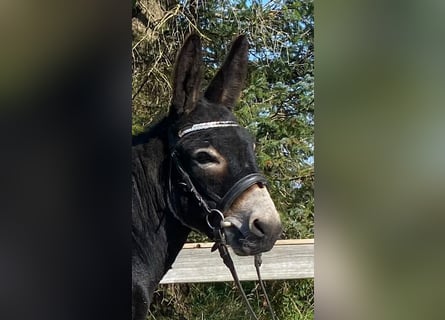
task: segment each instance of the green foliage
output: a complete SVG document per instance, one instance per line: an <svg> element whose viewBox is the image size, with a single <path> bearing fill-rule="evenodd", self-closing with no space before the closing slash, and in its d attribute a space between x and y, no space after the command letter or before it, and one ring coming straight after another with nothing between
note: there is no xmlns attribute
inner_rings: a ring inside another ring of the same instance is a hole
<svg viewBox="0 0 445 320"><path fill-rule="evenodd" d="M156 292L151 310L150 319L162 320L179 319L238 320L250 319L243 301L233 283L217 283L215 284L194 284L166 285L163 290ZM266 288L275 312L279 319L294 320L313 320L314 297L312 292L313 280L293 280L291 281L270 281L266 282ZM253 282L243 282L243 287L254 310L260 319L269 319L266 301L263 295L259 293L258 284Z"/></svg>
<svg viewBox="0 0 445 320"><path fill-rule="evenodd" d="M255 138L259 166L269 180L269 189L282 219L284 228L283 238L314 238L314 85L314 50L313 46L314 26L313 1L245 1L168 1L136 0L148 19L145 29L136 28L138 21L133 20L133 133L140 132L155 119L165 114L168 109L171 92L170 78L177 51L188 32L198 32L203 40L204 50L203 87L209 82L224 59L231 41L237 34L247 34L250 42L249 61L249 76L239 104L235 112L241 124L248 128ZM246 319L242 302L231 284L190 284L165 287L156 294L157 299L152 306L152 319ZM280 319L313 319L313 280L267 282L267 286ZM246 283L255 302L259 292L253 283ZM204 236L193 233L188 240L205 241ZM257 311L262 315L267 310L258 305ZM158 3L159 11L154 10L154 3Z"/></svg>

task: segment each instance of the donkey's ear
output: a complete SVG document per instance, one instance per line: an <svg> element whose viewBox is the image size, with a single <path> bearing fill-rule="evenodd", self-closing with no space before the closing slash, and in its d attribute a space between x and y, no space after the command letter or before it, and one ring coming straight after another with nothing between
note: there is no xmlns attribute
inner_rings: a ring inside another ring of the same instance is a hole
<svg viewBox="0 0 445 320"><path fill-rule="evenodd" d="M240 35L233 43L230 52L223 65L211 82L206 91L205 96L209 101L227 106L229 109L233 108L239 97L244 84L247 72L248 48L248 42L246 36Z"/></svg>
<svg viewBox="0 0 445 320"><path fill-rule="evenodd" d="M201 79L200 68L202 60L201 47L201 39L195 34L191 34L185 41L177 57L174 74L173 83L173 96L169 114L175 117L180 116L185 113L189 113L194 107L199 96Z"/></svg>

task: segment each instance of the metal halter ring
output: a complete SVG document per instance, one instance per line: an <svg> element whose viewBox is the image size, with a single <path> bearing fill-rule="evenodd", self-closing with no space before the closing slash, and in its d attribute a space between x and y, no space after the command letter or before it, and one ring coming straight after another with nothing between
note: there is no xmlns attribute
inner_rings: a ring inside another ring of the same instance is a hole
<svg viewBox="0 0 445 320"><path fill-rule="evenodd" d="M221 229L220 228L219 224L217 227L213 226L209 220L209 216L216 213L222 219L218 222L220 223L224 220L224 216L222 212L220 210L216 209L211 209L208 215L206 215L206 221L208 225L212 230L219 229Z"/></svg>

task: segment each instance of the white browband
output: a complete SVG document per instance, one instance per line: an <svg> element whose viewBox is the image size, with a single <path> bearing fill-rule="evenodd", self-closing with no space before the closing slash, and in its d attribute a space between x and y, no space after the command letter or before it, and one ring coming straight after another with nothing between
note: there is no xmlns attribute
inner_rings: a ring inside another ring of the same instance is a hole
<svg viewBox="0 0 445 320"><path fill-rule="evenodd" d="M213 121L211 122L207 122L195 124L188 128L183 129L178 132L178 137L181 138L185 135L192 132L209 129L214 128L228 127L232 127L239 126L238 122L232 121Z"/></svg>

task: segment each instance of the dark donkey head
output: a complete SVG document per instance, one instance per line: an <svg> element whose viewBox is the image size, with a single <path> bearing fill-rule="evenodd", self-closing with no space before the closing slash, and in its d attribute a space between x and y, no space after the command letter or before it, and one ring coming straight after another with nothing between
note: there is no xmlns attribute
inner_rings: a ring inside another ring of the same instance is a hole
<svg viewBox="0 0 445 320"><path fill-rule="evenodd" d="M226 223L225 232L228 243L238 255L251 255L270 250L281 234L281 225L279 216L267 190L264 178L260 175L255 159L253 139L246 130L237 123L232 110L239 97L247 71L248 42L245 36L240 36L233 42L231 50L223 66L218 72L202 96L200 90L201 41L197 35L191 35L186 40L178 56L174 77L174 91L169 116L173 124L170 133L170 150L172 157L170 183L170 205L176 217L184 224L213 237L212 226L219 222L221 212Z"/></svg>

